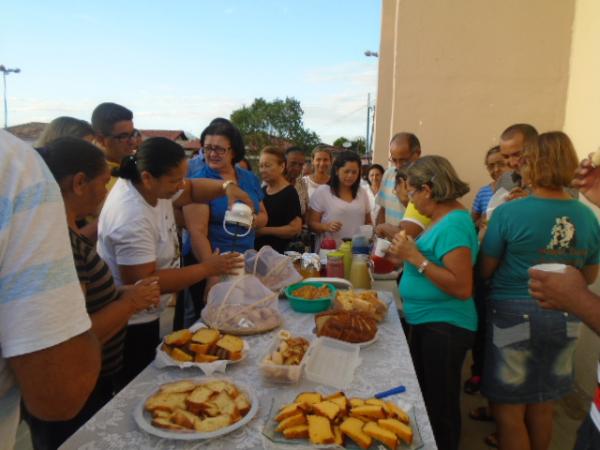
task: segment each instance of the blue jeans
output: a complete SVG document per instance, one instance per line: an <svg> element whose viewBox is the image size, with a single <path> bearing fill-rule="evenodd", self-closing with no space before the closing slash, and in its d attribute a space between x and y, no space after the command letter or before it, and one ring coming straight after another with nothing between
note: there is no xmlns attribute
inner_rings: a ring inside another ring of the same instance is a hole
<svg viewBox="0 0 600 450"><path fill-rule="evenodd" d="M573 316L563 312L541 309L536 302L530 299L523 300L499 300L490 302L488 306L488 331L486 341L486 352L482 382L482 394L492 402L523 404L538 403L561 398L571 390L573 382L573 356L581 322Z"/></svg>

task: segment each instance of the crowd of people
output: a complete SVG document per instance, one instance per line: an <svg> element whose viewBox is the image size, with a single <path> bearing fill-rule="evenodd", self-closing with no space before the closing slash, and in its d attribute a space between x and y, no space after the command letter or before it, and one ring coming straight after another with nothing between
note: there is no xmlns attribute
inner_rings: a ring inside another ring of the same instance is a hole
<svg viewBox="0 0 600 450"><path fill-rule="evenodd" d="M322 240L351 238L365 225L373 225L376 235L392 242L385 258L402 270L399 283L407 339L438 449L458 450L461 426L461 372L468 350L473 349L472 376L463 387L467 393L481 391L489 403L469 413L475 420L495 420L497 431L486 440L502 449L545 450L551 442L554 402L572 390L574 349L581 319L600 333L600 300L586 288L596 279L600 254L600 229L594 213L578 199L578 192L600 205L600 172L586 160L580 164L569 137L561 132L538 133L532 125L516 124L501 132L498 144L482 155L492 182L479 189L471 208L460 201L470 190L447 158L423 152L418 137L406 131L395 134L389 144L389 168L374 164L363 171L359 155L348 150L335 154L327 144L313 148L308 162L303 148L267 146L261 150L256 175L246 157L243 135L228 119L216 118L200 134L202 151L189 161L180 145L163 137L142 140L129 109L113 103L101 103L92 113L91 123L64 116L51 121L33 149L6 132L0 131L2 159L0 189L0 435L9 437L0 447L12 448L19 416L28 421L35 449L57 448L153 360L159 338L159 318L166 305L176 303L174 329L190 325L199 318L209 289L224 275L233 274L243 266L242 252L267 245L282 253L296 245L312 245L317 251ZM236 200L247 204L254 214L250 231L232 239L223 226L225 213ZM600 403L597 399L579 434L577 449L591 449L600 444ZM569 267L560 274L531 270L539 263L562 263Z"/></svg>

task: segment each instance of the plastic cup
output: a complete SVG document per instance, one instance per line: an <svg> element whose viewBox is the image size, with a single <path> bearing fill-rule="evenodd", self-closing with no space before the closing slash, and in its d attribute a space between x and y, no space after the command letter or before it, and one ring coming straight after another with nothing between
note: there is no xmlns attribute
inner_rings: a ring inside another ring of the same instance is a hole
<svg viewBox="0 0 600 450"><path fill-rule="evenodd" d="M380 257L384 257L386 252L390 248L391 244L392 243L388 240L380 238L377 238L376 242L375 243L374 255Z"/></svg>
<svg viewBox="0 0 600 450"><path fill-rule="evenodd" d="M363 225L359 227L360 234L364 235L365 236L370 239L373 235L373 226L371 225Z"/></svg>
<svg viewBox="0 0 600 450"><path fill-rule="evenodd" d="M560 273L565 273L567 267L565 264L557 263L546 263L542 264L538 264L531 267L533 269L547 272Z"/></svg>
<svg viewBox="0 0 600 450"><path fill-rule="evenodd" d="M225 276L228 278L226 279L236 278L245 275L245 266L243 263L242 266L234 270L236 272ZM243 262L244 261L244 257L241 253L238 258ZM227 254L232 252L224 252L221 254Z"/></svg>

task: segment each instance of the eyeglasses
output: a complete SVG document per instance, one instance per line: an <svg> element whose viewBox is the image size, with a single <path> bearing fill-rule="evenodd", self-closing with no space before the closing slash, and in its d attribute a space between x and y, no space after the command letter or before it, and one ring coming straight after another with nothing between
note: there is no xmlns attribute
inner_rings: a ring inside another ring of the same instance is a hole
<svg viewBox="0 0 600 450"><path fill-rule="evenodd" d="M225 148L220 146L205 146L203 149L203 153L206 154L210 152L212 152L220 156L224 155L227 151L231 149L229 146L229 148Z"/></svg>
<svg viewBox="0 0 600 450"><path fill-rule="evenodd" d="M109 137L122 143L133 140L139 138L140 134L138 130L135 130L131 133L123 133L116 135L110 135Z"/></svg>

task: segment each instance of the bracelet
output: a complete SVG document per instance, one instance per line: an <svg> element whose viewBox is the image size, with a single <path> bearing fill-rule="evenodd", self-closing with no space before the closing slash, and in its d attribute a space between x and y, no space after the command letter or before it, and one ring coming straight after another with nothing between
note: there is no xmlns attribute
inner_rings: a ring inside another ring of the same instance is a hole
<svg viewBox="0 0 600 450"><path fill-rule="evenodd" d="M222 185L223 190L225 193L229 185L233 184L237 184L232 180L226 180Z"/></svg>
<svg viewBox="0 0 600 450"><path fill-rule="evenodd" d="M417 270L419 274L423 274L425 270L429 264L430 262L426 259L418 266Z"/></svg>

